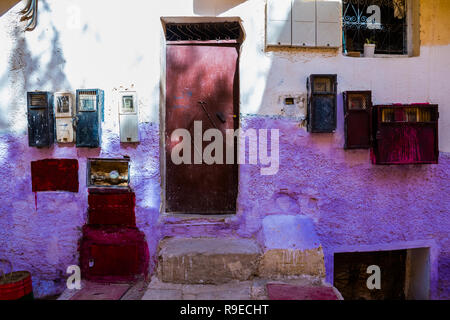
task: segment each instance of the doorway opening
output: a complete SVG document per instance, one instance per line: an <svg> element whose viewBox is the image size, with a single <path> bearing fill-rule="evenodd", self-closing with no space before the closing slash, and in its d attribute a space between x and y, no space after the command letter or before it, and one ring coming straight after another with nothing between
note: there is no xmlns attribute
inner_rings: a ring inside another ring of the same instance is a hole
<svg viewBox="0 0 450 320"><path fill-rule="evenodd" d="M430 269L429 248L415 248L411 249L384 251L348 252L334 253L334 285L341 293L345 300L424 300L429 299L430 283ZM380 288L369 288L368 283L368 279L376 273L369 266L375 266L379 267L380 275Z"/></svg>
<svg viewBox="0 0 450 320"><path fill-rule="evenodd" d="M239 129L239 56L243 33L240 22L233 19L214 18L211 22L201 19L194 21L190 18L163 18L165 38L163 94L161 110L162 162L163 212L167 214L201 214L205 215L235 214L238 188L237 139L234 139L234 163L205 162L204 155L207 146L216 141L226 151L226 131ZM219 130L223 138L221 142L216 136L207 138L204 133L210 129ZM185 142L185 137L173 138L173 132L183 130L189 134L190 140ZM181 163L176 163L173 159L174 153L185 160ZM211 154L216 157L216 148ZM195 139L200 134L201 141ZM187 146L180 149L181 144Z"/></svg>

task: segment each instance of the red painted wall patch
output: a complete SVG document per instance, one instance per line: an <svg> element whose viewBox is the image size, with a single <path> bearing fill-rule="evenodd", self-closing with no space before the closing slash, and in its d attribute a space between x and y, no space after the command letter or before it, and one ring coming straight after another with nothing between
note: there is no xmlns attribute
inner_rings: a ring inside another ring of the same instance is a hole
<svg viewBox="0 0 450 320"><path fill-rule="evenodd" d="M63 191L78 192L79 185L78 178L78 160L74 159L42 159L44 160L32 161L31 164L32 192L49 191Z"/></svg>

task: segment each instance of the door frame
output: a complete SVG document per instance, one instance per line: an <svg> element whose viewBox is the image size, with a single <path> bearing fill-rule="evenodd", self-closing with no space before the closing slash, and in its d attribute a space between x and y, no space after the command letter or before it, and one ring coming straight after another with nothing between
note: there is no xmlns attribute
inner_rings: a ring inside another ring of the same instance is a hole
<svg viewBox="0 0 450 320"><path fill-rule="evenodd" d="M159 149L160 171L160 184L161 190L160 197L161 201L160 208L160 214L163 215L178 216L189 215L189 218L202 217L211 217L211 215L207 215L195 213L178 214L166 212L166 159L167 157L165 149L165 133L166 127L165 123L166 117L166 49L167 45L166 36L166 23L211 23L238 22L240 26L240 37L237 41L239 49L238 50L238 66L239 70L238 75L238 80L239 94L238 109L240 104L240 71L240 60L242 45L245 38L245 32L240 17L192 17L186 16L184 17L161 17L160 50L160 84L159 119ZM239 179L240 167L237 163L238 168L237 181L237 193L236 202L239 194ZM239 152L239 139L237 139L237 152ZM236 212L232 215L235 216L238 211L238 205L236 204ZM237 130L240 127L240 121L239 121ZM220 216L226 216L226 214L221 214Z"/></svg>

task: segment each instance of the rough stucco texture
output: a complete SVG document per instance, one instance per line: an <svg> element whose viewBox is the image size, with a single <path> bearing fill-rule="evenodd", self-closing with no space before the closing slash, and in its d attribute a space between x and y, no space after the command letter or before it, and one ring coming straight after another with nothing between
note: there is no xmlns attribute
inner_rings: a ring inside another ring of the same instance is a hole
<svg viewBox="0 0 450 320"><path fill-rule="evenodd" d="M420 7L421 16L420 21L420 28L421 32L420 39L422 45L448 45L450 42L450 21L448 18L448 14L450 11L450 2L447 0L420 0Z"/></svg>
<svg viewBox="0 0 450 320"><path fill-rule="evenodd" d="M432 297L448 298L450 294L449 290L450 270L450 257L448 232L450 225L448 215L450 211L450 181L449 177L450 155L441 153L439 165L379 166L370 165L368 150L345 151L342 149L343 141L342 133L311 135L298 128L296 122L257 117L249 117L244 121L245 127L256 128L280 128L280 170L276 176L260 176L256 166L242 166L240 179L239 207L245 214L242 232L246 235L253 230L258 229L261 216L272 214L297 214L309 216L316 222L315 227L326 255L338 246L378 245L395 242L434 239L440 252L438 260L439 278L437 292L431 292ZM325 261L327 275L332 271L331 260Z"/></svg>
<svg viewBox="0 0 450 320"><path fill-rule="evenodd" d="M433 298L450 299L450 220L448 216L450 211L450 154L442 152L439 165L411 166L372 166L367 150L343 151L342 105L338 105L338 131L334 134L309 135L295 121L261 116L243 116L240 121L243 128L275 128L280 130L280 170L275 176L260 176L260 166L241 165L237 216L219 221L198 220L194 223L170 218L160 219L159 125L148 121L157 121L159 114L160 48L161 16L193 14L191 1L168 1L165 7L159 2L146 1L123 6L111 7L108 15L101 14L105 1L78 1L82 9L79 29L68 25L67 1L41 1L38 28L33 32L23 34L17 22L19 16L11 10L0 18L1 58L9 63L0 64L0 111L0 182L0 256L11 260L16 270L31 270L36 297L57 293L64 287L67 265L78 264L77 242L81 236L81 226L86 223L88 198L85 181L86 157L131 157L131 179L136 198L136 225L146 235L150 253L150 268L154 270L156 249L163 236L188 237L201 236L254 238L267 251L261 220L270 215L304 215L312 219L325 256L325 267L328 278L333 270L330 255L336 247L367 245L385 247L391 243L433 239L437 247L437 286L431 289ZM312 73L338 73L339 91L354 89L372 89L375 104L398 102L431 102L440 104L440 149L449 151L448 132L448 60L449 46L422 46L420 57L407 59L352 59L336 53L329 55L264 51L264 1L245 1L226 14L242 17L246 35L240 58L241 112L275 115L280 94L305 94L306 76ZM40 90L74 90L83 87L100 87L106 91L106 110L102 148L90 150L56 146L49 149L29 148L26 133L26 91ZM35 197L31 189L30 162L46 158L70 158L79 160L79 192L40 192ZM111 98L118 86L133 84L138 92L141 117L140 129L141 143L136 146L120 145L116 114L116 102ZM117 35L141 35L135 30L148 30L148 41L129 41L129 50L117 50ZM128 22L117 25L118 19ZM430 25L438 20L430 18ZM289 242L281 245L289 249Z"/></svg>
<svg viewBox="0 0 450 320"><path fill-rule="evenodd" d="M26 135L17 137L2 135L0 141L1 180L10 182L0 185L0 197L4 203L0 209L0 256L10 259L16 268L32 271L35 295L40 296L57 293L65 284L65 270L69 264L78 264L77 242L81 236L80 228L86 222L87 196L84 178L80 178L80 193L56 192L37 193L37 210L35 204L35 197L31 190L30 161L42 158L57 157L78 158L80 165L80 177L84 177L87 157L115 157L128 154L131 158L131 182L136 195L136 220L138 228L146 233L151 259L151 270L155 267L155 254L159 240L164 236L231 236L257 239L263 248L266 241L262 231L262 219L269 215L305 215L312 219L325 254L342 245L386 244L391 242L434 239L439 247L439 278L437 291L431 293L434 298L449 298L450 258L448 232L450 228L448 216L449 208L449 177L450 155L441 153L440 165L412 166L374 166L370 164L368 151L342 151L342 134L309 135L292 120L251 116L242 118L243 128L278 128L280 132L280 170L275 176L260 176L259 166L241 165L237 216L226 223L199 224L194 227L169 228L166 221L159 219L160 193L159 152L159 127L153 123L141 124L141 142L136 148L120 145L118 135L109 131L104 132L102 149L88 150L55 146L49 149L28 148ZM325 261L326 273L332 272L330 261Z"/></svg>
<svg viewBox="0 0 450 320"><path fill-rule="evenodd" d="M7 182L0 185L0 198L3 204L0 208L0 257L5 257L13 263L15 270L27 270L32 273L34 292L37 297L59 293L65 284L67 266L74 264L79 265L77 246L81 235L81 227L87 220L88 193L87 193L85 177L87 157L120 157L127 154L132 158L131 174L132 186L136 193L136 226L146 234L151 253L155 252L158 235L155 229L155 223L159 210L159 149L158 126L154 124L144 124L140 126L141 144L136 147L120 147L119 136L106 130L103 135L103 148L90 150L55 146L49 149L28 148L27 135L16 137L6 134L0 135L0 163L2 167L0 181ZM78 193L62 192L38 192L35 199L31 184L30 162L35 159L54 158L79 158L79 180L80 188Z"/></svg>

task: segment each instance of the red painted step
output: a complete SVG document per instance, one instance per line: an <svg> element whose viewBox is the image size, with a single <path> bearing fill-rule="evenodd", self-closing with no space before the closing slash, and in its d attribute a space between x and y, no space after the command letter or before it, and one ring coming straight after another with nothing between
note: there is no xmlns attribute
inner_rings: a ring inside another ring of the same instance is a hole
<svg viewBox="0 0 450 320"><path fill-rule="evenodd" d="M69 300L119 300L127 292L131 285L125 284L103 284L99 283L85 282L86 285Z"/></svg>
<svg viewBox="0 0 450 320"><path fill-rule="evenodd" d="M270 300L339 300L339 298L334 291L332 287L320 286L298 286L286 284L274 284L269 283L267 286L267 290L268 296Z"/></svg>
<svg viewBox="0 0 450 320"><path fill-rule="evenodd" d="M83 237L80 243L80 258L82 275L84 279L101 282L123 282L134 281L140 276L147 276L149 261L149 254L147 242L144 233L135 228L125 227L98 227L85 225L83 228Z"/></svg>

